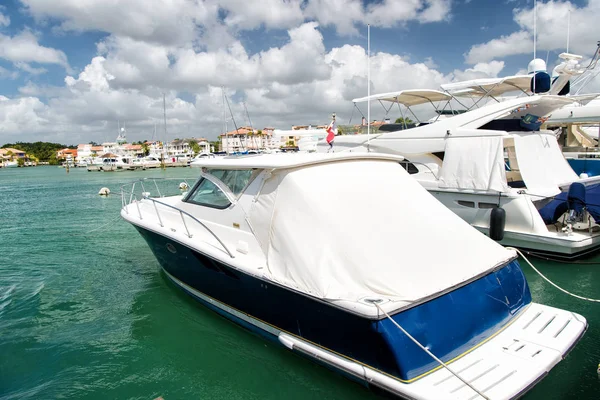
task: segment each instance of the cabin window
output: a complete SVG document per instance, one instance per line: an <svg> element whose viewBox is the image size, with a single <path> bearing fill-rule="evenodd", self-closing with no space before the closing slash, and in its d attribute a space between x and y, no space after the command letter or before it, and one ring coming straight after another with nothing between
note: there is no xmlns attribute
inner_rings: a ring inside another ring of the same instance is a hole
<svg viewBox="0 0 600 400"><path fill-rule="evenodd" d="M440 159L442 162L444 159L445 152L433 152L435 153L431 153Z"/></svg>
<svg viewBox="0 0 600 400"><path fill-rule="evenodd" d="M419 172L418 168L412 163L407 159L404 160L400 162L400 164L409 174L415 174Z"/></svg>
<svg viewBox="0 0 600 400"><path fill-rule="evenodd" d="M240 195L253 178L256 176L253 169L236 170L226 169L208 169L204 172L212 175L218 179L226 185L236 197Z"/></svg>
<svg viewBox="0 0 600 400"><path fill-rule="evenodd" d="M471 208L475 208L475 203L471 201L458 200L457 203L462 206Z"/></svg>
<svg viewBox="0 0 600 400"><path fill-rule="evenodd" d="M197 185L192 193L187 197L185 201L191 203L221 209L227 208L231 203L223 191L212 182L210 180L203 178Z"/></svg>
<svg viewBox="0 0 600 400"><path fill-rule="evenodd" d="M484 209L490 209L494 208L498 206L496 203L491 203L479 202L478 204L479 208Z"/></svg>

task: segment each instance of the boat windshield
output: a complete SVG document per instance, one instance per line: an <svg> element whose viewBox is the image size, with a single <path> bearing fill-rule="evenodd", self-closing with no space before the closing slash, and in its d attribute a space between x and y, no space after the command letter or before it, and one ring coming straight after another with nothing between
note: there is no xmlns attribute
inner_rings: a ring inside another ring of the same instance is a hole
<svg viewBox="0 0 600 400"><path fill-rule="evenodd" d="M249 169L237 170L213 169L203 168L203 173L210 175L217 179L217 184L206 178L202 178L191 193L184 201L210 207L222 209L227 208L231 203L231 194L236 197L240 195L253 178L258 174L258 170ZM223 185L231 191L230 196L223 192Z"/></svg>
<svg viewBox="0 0 600 400"><path fill-rule="evenodd" d="M187 197L185 201L191 203L221 209L227 208L231 203L226 194L216 185L208 179L203 178L196 187L194 191Z"/></svg>
<svg viewBox="0 0 600 400"><path fill-rule="evenodd" d="M225 184L231 191L236 197L239 196L252 179L254 170L252 169L242 169L238 170L224 169L204 169L203 172L211 175L215 177Z"/></svg>

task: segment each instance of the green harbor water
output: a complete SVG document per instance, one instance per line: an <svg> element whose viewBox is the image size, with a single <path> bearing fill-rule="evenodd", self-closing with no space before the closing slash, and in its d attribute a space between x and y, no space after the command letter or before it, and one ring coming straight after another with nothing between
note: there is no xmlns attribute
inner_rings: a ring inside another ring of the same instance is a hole
<svg viewBox="0 0 600 400"><path fill-rule="evenodd" d="M182 293L166 280L151 252L135 229L118 217L121 203L118 193L121 184L143 177L196 177L199 171L185 168L115 173L88 172L84 169L71 169L69 173L57 167L0 169L0 399L154 399L160 396L166 399L375 399L379 397L361 386L250 333L204 308ZM541 383L526 395L525 399L600 399L600 380L597 369L600 359L600 305L571 298L547 284L523 262L534 301L580 313L587 318L590 327L582 341ZM600 298L600 259L600 255L586 260L589 264L564 264L534 259L534 263L551 279L569 290L589 297ZM114 194L106 198L96 195L101 187L108 187Z"/></svg>

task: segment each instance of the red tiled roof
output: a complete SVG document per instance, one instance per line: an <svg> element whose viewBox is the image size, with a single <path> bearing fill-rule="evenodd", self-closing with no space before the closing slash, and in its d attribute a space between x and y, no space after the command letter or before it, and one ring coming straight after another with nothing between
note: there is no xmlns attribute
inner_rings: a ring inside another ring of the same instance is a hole
<svg viewBox="0 0 600 400"><path fill-rule="evenodd" d="M253 132L253 130L249 128L243 127L242 127L235 130L231 131L224 134L218 135L221 136L225 136L242 135L246 135L251 132Z"/></svg>

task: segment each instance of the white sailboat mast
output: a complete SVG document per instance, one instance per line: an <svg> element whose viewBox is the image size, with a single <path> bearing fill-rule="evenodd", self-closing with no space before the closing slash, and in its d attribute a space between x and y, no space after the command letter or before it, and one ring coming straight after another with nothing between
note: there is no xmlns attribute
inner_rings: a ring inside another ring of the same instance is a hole
<svg viewBox="0 0 600 400"><path fill-rule="evenodd" d="M166 146L167 140L167 128L166 109L166 102L165 95L163 92L163 108L164 128L164 135L163 149L163 161L165 157Z"/></svg>
<svg viewBox="0 0 600 400"><path fill-rule="evenodd" d="M367 150L370 151L370 124L371 118L370 113L371 109L370 104L370 24L367 25L368 30L367 57L367 88L368 92L367 97L368 95L367 116Z"/></svg>

